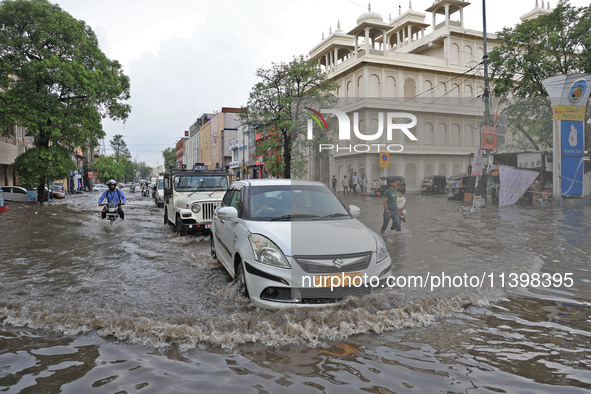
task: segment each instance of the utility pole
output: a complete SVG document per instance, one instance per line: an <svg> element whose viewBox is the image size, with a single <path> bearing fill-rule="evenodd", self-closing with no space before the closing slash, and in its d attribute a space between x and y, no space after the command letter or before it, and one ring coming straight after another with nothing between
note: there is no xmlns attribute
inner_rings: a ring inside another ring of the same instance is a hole
<svg viewBox="0 0 591 394"><path fill-rule="evenodd" d="M487 41L486 9L486 0L482 0L483 14L483 48L484 54L483 58L484 70L484 102L485 106L483 126L491 126L490 105L490 87L488 69L489 60L488 56ZM490 150L486 150L483 159L482 174L481 176L477 176L475 184L475 195L482 197L483 206L486 202L487 176L487 171L489 166ZM481 127L480 134L480 146L482 146L484 127Z"/></svg>

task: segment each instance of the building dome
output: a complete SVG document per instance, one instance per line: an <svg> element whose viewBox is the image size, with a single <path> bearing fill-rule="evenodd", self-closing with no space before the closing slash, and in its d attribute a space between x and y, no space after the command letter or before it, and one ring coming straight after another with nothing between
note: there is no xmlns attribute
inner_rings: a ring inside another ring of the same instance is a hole
<svg viewBox="0 0 591 394"><path fill-rule="evenodd" d="M359 16L357 20L358 25L364 22L376 22L383 23L383 17L378 13L372 12L370 11Z"/></svg>

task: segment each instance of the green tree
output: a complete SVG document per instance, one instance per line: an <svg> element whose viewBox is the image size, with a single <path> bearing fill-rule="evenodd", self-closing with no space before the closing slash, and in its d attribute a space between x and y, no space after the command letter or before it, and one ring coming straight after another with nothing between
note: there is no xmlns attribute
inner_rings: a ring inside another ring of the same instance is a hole
<svg viewBox="0 0 591 394"><path fill-rule="evenodd" d="M591 26L591 7L571 7L566 0L561 0L552 12L503 30L496 35L502 44L490 52L491 66L491 75L494 80L495 95L509 99L501 100L505 108L503 112L507 117L509 127L518 131L521 136L516 139L522 148L539 150L552 145L552 111L548 95L542 83L544 79L560 74L566 74L582 72L591 72L591 40L589 33Z"/></svg>
<svg viewBox="0 0 591 394"><path fill-rule="evenodd" d="M131 154L128 148L126 143L123 139L123 135L117 134L111 139L110 144L114 152L114 155L118 160L123 157L129 159L131 158Z"/></svg>
<svg viewBox="0 0 591 394"><path fill-rule="evenodd" d="M284 178L289 178L293 175L297 176L305 174L305 163L309 160L310 142L305 139L305 126L308 116L305 107L311 102L332 97L332 93L336 88L336 83L327 79L316 63L307 61L300 55L288 63L275 63L269 68L259 68L255 74L260 81L251 90L247 106L240 114L241 121L250 128L256 128L255 132L261 134L263 138L259 142L257 149L257 155L262 155L267 167L272 174L280 175Z"/></svg>
<svg viewBox="0 0 591 394"><path fill-rule="evenodd" d="M164 166L165 170L169 170L167 169L172 165L173 167L176 163L176 149L172 147L170 147L165 149L162 153L164 160Z"/></svg>
<svg viewBox="0 0 591 394"><path fill-rule="evenodd" d="M104 136L101 122L103 118L126 119L130 111L130 106L122 102L129 98L129 78L122 73L120 64L107 58L100 50L96 36L90 27L74 18L59 7L44 0L4 0L0 5L0 88L0 120L0 124L5 126L15 124L25 127L34 139L36 149L30 149L15 161L15 166L24 182L38 184L39 202L43 201L45 179L66 177L72 165L65 159L64 148L71 152L74 148L82 146L96 146L98 139Z"/></svg>
<svg viewBox="0 0 591 394"><path fill-rule="evenodd" d="M119 181L123 180L125 175L125 170L124 163L117 160L115 156L101 156L96 159L92 164L92 169L98 173L98 179L103 183L107 182L108 180L113 179Z"/></svg>
<svg viewBox="0 0 591 394"><path fill-rule="evenodd" d="M137 166L137 170L139 174L140 179L149 179L150 175L151 175L152 169L144 162L139 162Z"/></svg>

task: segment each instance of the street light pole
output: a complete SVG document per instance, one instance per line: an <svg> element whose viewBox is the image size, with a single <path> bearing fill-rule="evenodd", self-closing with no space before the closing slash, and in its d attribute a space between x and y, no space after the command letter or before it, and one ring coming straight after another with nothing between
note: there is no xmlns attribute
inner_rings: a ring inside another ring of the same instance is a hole
<svg viewBox="0 0 591 394"><path fill-rule="evenodd" d="M489 57L488 59L487 38L486 11L486 0L482 0L483 14L483 48L484 54L483 58L484 70L484 92L483 96L485 105L483 126L489 126L491 122L490 109L490 87L488 69ZM477 176L475 184L475 195L483 197L484 205L486 202L486 195L487 171L490 155L490 150L486 150L486 152L483 156L482 176ZM480 146L482 146L484 127L481 127L480 134Z"/></svg>

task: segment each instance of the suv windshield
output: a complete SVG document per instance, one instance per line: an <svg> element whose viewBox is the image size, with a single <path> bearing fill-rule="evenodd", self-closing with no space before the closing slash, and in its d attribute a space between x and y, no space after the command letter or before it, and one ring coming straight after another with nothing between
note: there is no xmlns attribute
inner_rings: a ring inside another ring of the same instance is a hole
<svg viewBox="0 0 591 394"><path fill-rule="evenodd" d="M174 177L174 190L181 192L186 192L226 190L228 189L228 182L226 176L202 175L183 175Z"/></svg>
<svg viewBox="0 0 591 394"><path fill-rule="evenodd" d="M304 185L285 185L283 186L255 186L250 189L250 219L258 221L290 221L313 220L335 220L352 218L345 207L328 188L322 186Z"/></svg>

